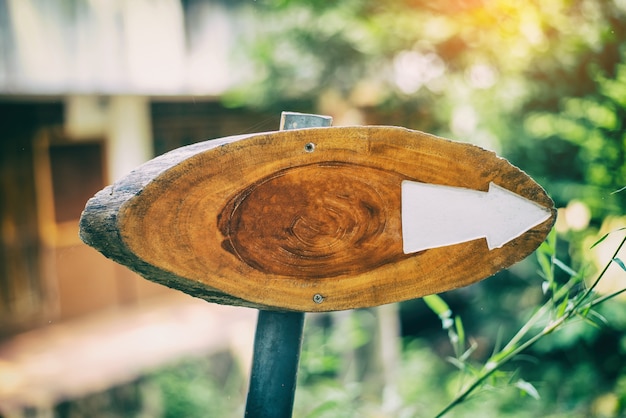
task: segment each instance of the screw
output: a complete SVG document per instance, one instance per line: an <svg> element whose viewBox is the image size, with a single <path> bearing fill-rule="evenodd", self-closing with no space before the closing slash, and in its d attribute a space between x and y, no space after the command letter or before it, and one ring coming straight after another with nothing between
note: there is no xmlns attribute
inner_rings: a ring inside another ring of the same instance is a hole
<svg viewBox="0 0 626 418"><path fill-rule="evenodd" d="M312 152L315 150L315 144L313 143L307 143L304 148L305 152L311 153Z"/></svg>
<svg viewBox="0 0 626 418"><path fill-rule="evenodd" d="M315 294L313 298L313 301L318 304L322 303L324 301L324 297L320 294Z"/></svg>

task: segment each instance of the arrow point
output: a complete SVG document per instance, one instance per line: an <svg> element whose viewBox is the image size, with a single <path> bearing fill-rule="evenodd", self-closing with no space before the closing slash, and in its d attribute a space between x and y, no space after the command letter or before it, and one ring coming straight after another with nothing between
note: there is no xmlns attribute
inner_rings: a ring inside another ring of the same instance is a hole
<svg viewBox="0 0 626 418"><path fill-rule="evenodd" d="M551 210L491 182L489 188L488 197L490 203L487 207L492 223L487 234L487 242L489 249L499 248L514 239L520 236L527 231L549 219L551 215Z"/></svg>

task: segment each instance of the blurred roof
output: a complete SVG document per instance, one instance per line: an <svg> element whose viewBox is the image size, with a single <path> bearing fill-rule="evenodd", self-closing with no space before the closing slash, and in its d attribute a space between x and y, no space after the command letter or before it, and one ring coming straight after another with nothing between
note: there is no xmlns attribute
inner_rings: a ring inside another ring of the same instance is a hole
<svg viewBox="0 0 626 418"><path fill-rule="evenodd" d="M5 0L0 2L0 94L77 94L218 95L246 77L246 66L235 62L235 53L242 30L247 27L245 8L235 8L219 1L143 0L122 1L96 0L69 1L65 0Z"/></svg>

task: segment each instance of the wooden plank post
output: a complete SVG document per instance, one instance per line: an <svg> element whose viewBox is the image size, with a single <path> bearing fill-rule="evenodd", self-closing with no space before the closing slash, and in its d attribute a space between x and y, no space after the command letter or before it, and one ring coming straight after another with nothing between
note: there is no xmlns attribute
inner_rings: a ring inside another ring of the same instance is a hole
<svg viewBox="0 0 626 418"><path fill-rule="evenodd" d="M183 147L152 159L89 199L80 221L80 239L105 255L151 280L211 302L259 309L246 417L291 418L305 312L325 312L378 306L438 293L475 283L525 258L541 244L554 224L557 213L552 200L542 188L524 172L489 150L402 128L385 126L330 127L330 117L283 113L280 131L219 138Z"/></svg>
<svg viewBox="0 0 626 418"><path fill-rule="evenodd" d="M258 317L254 343L252 367L245 413L245 417L254 418L287 418L292 416L297 376L297 372L301 348L305 312L283 312L260 310ZM330 117L289 112L282 113L280 130L287 130L305 128L330 126L332 121ZM305 145L307 151L313 151L315 146L312 142Z"/></svg>
<svg viewBox="0 0 626 418"><path fill-rule="evenodd" d="M285 312L323 312L370 307L412 299L465 286L488 277L526 257L539 246L553 226L557 213L551 198L528 175L494 153L466 143L457 142L398 127L380 126L357 126L283 130L215 139L182 147L148 161L89 200L79 222L82 241L148 279L215 303ZM303 123L295 121L296 128L305 128Z"/></svg>

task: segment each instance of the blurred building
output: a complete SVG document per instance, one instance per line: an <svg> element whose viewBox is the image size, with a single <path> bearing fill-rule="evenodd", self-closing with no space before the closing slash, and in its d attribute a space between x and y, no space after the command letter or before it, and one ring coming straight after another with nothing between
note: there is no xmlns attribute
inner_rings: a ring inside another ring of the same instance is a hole
<svg viewBox="0 0 626 418"><path fill-rule="evenodd" d="M128 369L116 374L108 365L115 363L141 365L145 351L108 346L110 350L100 350L88 367L102 368L92 372L95 381L70 390L73 364L63 364L68 383L59 378L47 392L38 361L60 362L54 350L67 351L63 361L71 361L72 349L76 355L111 339L127 346L139 343L132 338L114 340L122 333L133 333L131 326L164 326L159 332L177 332L178 337L168 340L169 348L160 351L150 360L152 365L192 350L210 349L212 338L185 342L184 333L213 332L216 323L197 320L196 315L225 315L232 318L234 314L142 279L81 243L78 237L78 220L88 198L151 157L190 143L231 134L276 129L279 116L222 107L217 99L229 88L245 81L249 69L237 54L239 44L254 18L252 11L225 0L143 0L121 1L99 0L0 0L0 228L2 235L0 257L0 406L15 408L37 402L51 405L65 397L73 396L130 378ZM234 318L249 323L250 311ZM146 334L138 333L147 347ZM172 323L171 312L179 313Z"/></svg>

